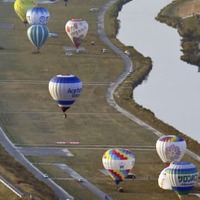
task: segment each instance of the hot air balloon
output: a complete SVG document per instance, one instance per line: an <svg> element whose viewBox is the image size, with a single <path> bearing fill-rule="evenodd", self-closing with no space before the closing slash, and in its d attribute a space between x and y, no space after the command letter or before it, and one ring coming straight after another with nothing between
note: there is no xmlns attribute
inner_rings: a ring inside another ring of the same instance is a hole
<svg viewBox="0 0 200 200"><path fill-rule="evenodd" d="M85 20L81 19L72 19L68 21L65 26L65 30L69 37L75 46L77 50L81 44L83 40L86 36L88 31L88 27L89 27L87 22Z"/></svg>
<svg viewBox="0 0 200 200"><path fill-rule="evenodd" d="M158 178L158 183L159 187L165 190L172 190L172 188L170 184L169 179L167 172L166 173L167 168L164 168L161 172Z"/></svg>
<svg viewBox="0 0 200 200"><path fill-rule="evenodd" d="M65 6L67 6L68 0L64 0L65 4Z"/></svg>
<svg viewBox="0 0 200 200"><path fill-rule="evenodd" d="M50 14L48 10L46 8L42 7L32 7L34 8L30 8L26 13L26 17L27 21L30 25L40 24L41 25L46 25L48 22L50 18Z"/></svg>
<svg viewBox="0 0 200 200"><path fill-rule="evenodd" d="M57 102L58 106L62 109L63 113L65 113L67 109L69 109L76 100L80 95L82 90L82 83L80 79L74 75L56 75L50 80L49 85L49 91L53 99ZM64 116L66 119L66 114L64 114Z"/></svg>
<svg viewBox="0 0 200 200"><path fill-rule="evenodd" d="M198 171L197 167L193 164L189 162L172 162L167 169L166 172L168 176L169 180L169 182L172 188L176 193L179 197L181 200L182 196L182 195L186 195L191 192L198 179Z"/></svg>
<svg viewBox="0 0 200 200"><path fill-rule="evenodd" d="M14 4L14 9L16 13L25 25L27 24L26 14L27 10L31 8L36 6L36 4L35 0L16 0Z"/></svg>
<svg viewBox="0 0 200 200"><path fill-rule="evenodd" d="M114 180L116 184L117 185L126 178L129 172L130 172L134 165L135 161L135 157L133 153L130 150L126 149L117 148L113 149L110 149L108 150L103 154L102 161L104 167L108 172L109 174Z"/></svg>
<svg viewBox="0 0 200 200"><path fill-rule="evenodd" d="M28 28L27 33L29 39L33 45L37 48L38 52L41 47L46 41L49 35L49 31L47 27L43 25L33 25Z"/></svg>
<svg viewBox="0 0 200 200"><path fill-rule="evenodd" d="M183 157L185 153L186 149L186 143L180 136L170 135L166 135L168 136L163 136L158 139L156 143L156 149L158 154L163 162L168 166L171 162L176 161L180 161Z"/></svg>

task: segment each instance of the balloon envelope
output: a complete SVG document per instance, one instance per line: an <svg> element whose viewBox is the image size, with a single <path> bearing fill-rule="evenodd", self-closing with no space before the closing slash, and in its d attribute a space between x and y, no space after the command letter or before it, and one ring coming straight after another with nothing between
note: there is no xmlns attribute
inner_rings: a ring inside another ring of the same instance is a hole
<svg viewBox="0 0 200 200"><path fill-rule="evenodd" d="M46 25L48 22L50 18L50 14L48 10L46 8L42 7L32 7L34 8L30 8L26 13L26 18L29 24L31 25L35 24Z"/></svg>
<svg viewBox="0 0 200 200"><path fill-rule="evenodd" d="M115 149L110 149L108 150L103 154L102 161L104 167L108 172L111 177L115 180L116 184L118 184L125 179L133 167L135 162L135 157L133 153L127 149L124 149L119 148Z"/></svg>
<svg viewBox="0 0 200 200"><path fill-rule="evenodd" d="M35 0L16 0L14 3L14 9L16 13L22 21L23 23L27 23L26 16L26 14L27 10L31 8L36 6L36 4Z"/></svg>
<svg viewBox="0 0 200 200"><path fill-rule="evenodd" d="M52 97L57 103L58 105L62 110L64 112L71 107L71 106L76 100L80 95L82 90L82 83L80 79L74 75L56 75L50 80L49 85L49 91Z"/></svg>
<svg viewBox="0 0 200 200"><path fill-rule="evenodd" d="M163 136L158 139L156 143L156 148L157 152L160 157L162 161L168 165L172 162L175 161L180 161L183 157L185 153L186 149L186 143L180 136L170 135L166 135L168 136Z"/></svg>
<svg viewBox="0 0 200 200"><path fill-rule="evenodd" d="M168 175L166 171L167 171L167 168L164 168L161 172L158 179L158 183L159 187L165 190L172 190L172 188L170 184Z"/></svg>
<svg viewBox="0 0 200 200"><path fill-rule="evenodd" d="M89 27L87 22L85 20L81 19L72 19L68 21L65 26L65 30L71 40L77 49L80 46L83 40L87 34L88 30Z"/></svg>
<svg viewBox="0 0 200 200"><path fill-rule="evenodd" d="M29 39L34 46L38 49L45 43L49 35L49 31L47 27L43 25L33 25L28 28L27 33Z"/></svg>
<svg viewBox="0 0 200 200"><path fill-rule="evenodd" d="M197 167L193 164L189 162L172 162L169 166L166 171L168 175L170 184L171 185L173 190L179 195L187 195L193 188L198 179L198 171Z"/></svg>

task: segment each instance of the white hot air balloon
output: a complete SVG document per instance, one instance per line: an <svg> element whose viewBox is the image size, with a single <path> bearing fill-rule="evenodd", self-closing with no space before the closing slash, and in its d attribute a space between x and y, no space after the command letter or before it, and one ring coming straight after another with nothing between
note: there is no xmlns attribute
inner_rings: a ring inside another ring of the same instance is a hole
<svg viewBox="0 0 200 200"><path fill-rule="evenodd" d="M30 8L26 13L26 17L27 21L30 25L46 25L50 19L50 14L48 10L46 8L42 7L32 7L34 8Z"/></svg>
<svg viewBox="0 0 200 200"><path fill-rule="evenodd" d="M74 75L56 75L50 80L49 85L49 91L53 99L57 102L58 105L62 110L64 114L68 108L69 109L76 100L80 95L82 90L82 83L80 79ZM66 117L66 113L64 116Z"/></svg>
<svg viewBox="0 0 200 200"><path fill-rule="evenodd" d="M159 187L165 190L172 190L172 188L170 184L169 179L167 172L166 173L167 168L164 168L161 172L158 178L158 183Z"/></svg>
<svg viewBox="0 0 200 200"><path fill-rule="evenodd" d="M88 31L89 26L87 22L85 20L81 19L72 19L68 21L65 26L65 30L68 35L70 39L73 43L77 49L78 49L81 44L83 40L86 36Z"/></svg>
<svg viewBox="0 0 200 200"><path fill-rule="evenodd" d="M167 135L159 138L156 143L156 149L159 156L164 163L168 166L171 162L176 161L180 161L183 157L185 153L186 149L186 144L185 140L184 140L179 136L171 135Z"/></svg>

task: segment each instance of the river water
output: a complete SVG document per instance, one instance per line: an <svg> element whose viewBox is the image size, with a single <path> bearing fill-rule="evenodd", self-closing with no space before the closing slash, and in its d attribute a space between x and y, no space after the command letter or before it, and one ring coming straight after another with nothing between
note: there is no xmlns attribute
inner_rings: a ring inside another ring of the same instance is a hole
<svg viewBox="0 0 200 200"><path fill-rule="evenodd" d="M180 56L182 55L180 43L181 38L177 32L177 30L170 27L155 20L155 18L161 9L170 3L171 3L171 0L133 0L122 7L122 10L119 14L118 18L121 22L121 26L117 37L123 44L132 46L145 56L151 57L153 64L153 68L146 80L134 90L133 97L137 103L150 110L160 119L166 123L171 125L180 131L196 140L200 143L200 106L197 105L200 103L200 74L197 67L186 63L180 60Z"/></svg>

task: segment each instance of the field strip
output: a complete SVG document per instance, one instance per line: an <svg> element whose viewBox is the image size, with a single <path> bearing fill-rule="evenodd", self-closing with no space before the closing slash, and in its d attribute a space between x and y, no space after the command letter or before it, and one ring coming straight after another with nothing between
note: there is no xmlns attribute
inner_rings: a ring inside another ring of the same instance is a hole
<svg viewBox="0 0 200 200"><path fill-rule="evenodd" d="M60 112L44 111L10 111L0 110L0 113L3 114L57 114L62 115L62 113ZM73 115L117 115L121 116L120 113L116 112L117 113L113 112L105 113L103 111L102 113L98 112L82 112L72 113L68 112L67 114L68 116Z"/></svg>
<svg viewBox="0 0 200 200"><path fill-rule="evenodd" d="M5 178L1 176L3 175L0 175L0 176L0 182L3 184L13 192L20 198L22 198L24 195L25 194L21 191L19 190L21 189L17 188Z"/></svg>
<svg viewBox="0 0 200 200"><path fill-rule="evenodd" d="M150 148L155 148L155 146L143 146L139 145L141 146L127 145L118 144L112 145L108 144L100 145L95 145L97 144L91 145L80 145L79 143L78 147L87 148L131 148L135 149L140 148L147 148L152 149Z"/></svg>
<svg viewBox="0 0 200 200"><path fill-rule="evenodd" d="M36 53L34 52L36 51L25 52L21 51L23 52L6 52L6 49L2 49L0 52L0 55L28 55ZM95 54L88 54L87 53L87 58L95 58L93 57L98 58L96 57L101 58L109 58L116 59L116 56L109 54L108 55L108 51L106 57L104 53L101 54L103 55ZM69 51L71 50L65 50L65 53L63 50L63 54L67 57L69 58L72 57L76 57L76 54L71 55L73 56L66 55L66 52L70 52L73 50ZM53 53L48 53L48 55L60 55L60 52L56 53L57 52L51 52ZM82 58L86 57L85 55L83 55L79 54L81 55L77 55ZM22 29L18 29L16 30L20 30ZM98 50L101 51L101 49Z"/></svg>
<svg viewBox="0 0 200 200"><path fill-rule="evenodd" d="M14 83L12 82L16 83L29 84L34 84L32 85L36 84L38 85L45 84L45 85L49 83L49 81L32 80L0 80L0 84L7 83ZM114 83L111 82L82 82L84 86L85 85L109 85Z"/></svg>
<svg viewBox="0 0 200 200"><path fill-rule="evenodd" d="M138 151L156 151L156 147L154 146L141 146L121 145L77 145L70 144L64 145L59 145L59 146L55 144L14 144L18 150L19 151L24 155L38 155L43 156L47 155L62 156L73 156L68 149L84 150L106 150L109 148L127 148L131 150Z"/></svg>

